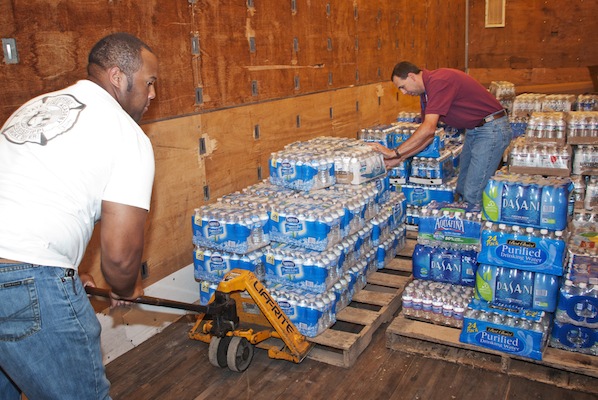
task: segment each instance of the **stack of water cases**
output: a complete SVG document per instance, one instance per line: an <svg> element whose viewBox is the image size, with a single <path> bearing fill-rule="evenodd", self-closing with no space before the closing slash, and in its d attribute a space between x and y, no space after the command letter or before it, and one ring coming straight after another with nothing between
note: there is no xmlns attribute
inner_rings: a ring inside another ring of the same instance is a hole
<svg viewBox="0 0 598 400"><path fill-rule="evenodd" d="M416 231L421 208L433 200L450 202L454 200L455 193L456 177L458 173L459 158L462 148L462 132L445 126L437 129L432 143L419 153L388 172L393 187L403 193L407 200L407 229ZM364 129L360 130L360 139L369 142L377 142L391 149L395 149L412 135L419 126L419 120L414 113L401 112L396 123Z"/></svg>
<svg viewBox="0 0 598 400"><path fill-rule="evenodd" d="M193 220L195 251L195 278L201 281L201 302L208 302L222 276L235 267L253 270L264 283L277 303L302 334L313 338L336 322L336 314L351 302L353 295L364 287L369 273L384 267L405 244L405 199L402 194L390 191L389 177L372 172L381 156L362 142L348 139L321 137L305 142L292 143L282 151L272 154L270 179L225 196L214 203L196 210ZM231 231L245 233L238 242L229 236L224 237L218 227L232 225ZM215 263L214 251L225 261ZM209 290L203 296L203 285L209 283ZM315 165L322 165L321 173L316 172Z"/></svg>
<svg viewBox="0 0 598 400"><path fill-rule="evenodd" d="M531 115L524 134L512 142L509 148L509 171L513 173L558 176L570 176L572 153L571 147L566 142L566 112L536 112Z"/></svg>
<svg viewBox="0 0 598 400"><path fill-rule="evenodd" d="M403 312L406 317L462 328L465 308L472 298L475 275L478 267L477 258L480 243L481 221L480 207L464 203L451 203L433 201L423 208L419 222L418 243L414 249L412 260L414 281L410 283L403 293Z"/></svg>
<svg viewBox="0 0 598 400"><path fill-rule="evenodd" d="M553 347L587 354L598 355L598 229L598 214L582 210L576 211L570 226L571 235L568 242L568 262L565 269L564 283L560 289L554 323L549 344Z"/></svg>
<svg viewBox="0 0 598 400"><path fill-rule="evenodd" d="M543 350L547 341L553 313L556 308L560 279L564 271L568 216L568 199L572 185L569 178L547 177L497 173L488 183L484 191L482 215L485 221L481 237L481 249L478 255L479 266L476 274L475 299L469 304L460 338L462 342L473 344L541 361Z"/></svg>
<svg viewBox="0 0 598 400"><path fill-rule="evenodd" d="M513 108L510 117L511 126L515 137L521 136L526 133L527 127L531 121L531 117L534 113L543 112L568 112L578 110L580 97L568 94L545 94L525 93L517 96L513 103ZM586 108L589 103L582 99L582 106Z"/></svg>
<svg viewBox="0 0 598 400"><path fill-rule="evenodd" d="M567 121L567 140L573 149L572 179L575 185L574 194L575 208L583 208L589 211L594 211L598 210L598 111L579 111L569 113ZM593 102L587 101L580 104L587 104L586 109L594 106L598 102L595 98Z"/></svg>

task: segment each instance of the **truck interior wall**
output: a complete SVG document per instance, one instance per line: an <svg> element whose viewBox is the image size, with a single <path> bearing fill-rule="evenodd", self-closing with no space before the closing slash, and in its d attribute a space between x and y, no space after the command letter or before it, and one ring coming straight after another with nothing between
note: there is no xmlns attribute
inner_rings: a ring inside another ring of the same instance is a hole
<svg viewBox="0 0 598 400"><path fill-rule="evenodd" d="M540 1L516 0L507 2L505 28L484 28L484 0L429 0L411 3L406 0L300 0L283 2L275 0L194 0L96 1L10 0L0 2L0 35L4 38L16 38L19 64L0 64L0 80L3 84L0 117L3 122L19 105L33 96L68 85L86 76L87 52L98 39L113 31L129 31L148 42L160 59L160 75L157 86L158 95L142 121L142 127L153 142L156 159L156 174L152 204L147 225L145 258L149 268L146 286L193 262L190 220L194 208L268 177L269 155L290 142L323 135L354 137L360 128L392 121L399 110L417 111L418 102L407 96L399 96L389 80L393 65L404 58L426 68L449 67L465 69L465 13L468 4L470 17L468 66L471 74L486 84L493 80L513 80L518 86L590 81L579 72L598 63L595 41L586 33L598 6L593 2L577 0L564 6L555 0ZM99 223L81 268L92 273L100 285L104 284L99 271Z"/></svg>
<svg viewBox="0 0 598 400"><path fill-rule="evenodd" d="M468 0L470 8L468 61L470 74L487 86L492 80L506 80L514 83L518 92L563 93L580 93L597 91L592 82L589 67L598 65L598 48L593 26L598 14L598 1L576 0L565 2L557 0L514 0L506 1L505 10L505 28L485 28L485 0Z"/></svg>

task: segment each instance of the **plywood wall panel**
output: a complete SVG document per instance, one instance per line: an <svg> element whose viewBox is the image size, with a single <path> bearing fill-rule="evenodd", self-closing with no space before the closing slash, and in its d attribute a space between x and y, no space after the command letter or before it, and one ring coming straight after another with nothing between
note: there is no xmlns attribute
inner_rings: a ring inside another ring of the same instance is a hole
<svg viewBox="0 0 598 400"><path fill-rule="evenodd" d="M511 82L518 86L528 86L531 82L551 84L558 84L582 82L592 82L588 67L569 67L556 69L546 68L520 68L516 69L508 68L473 68L469 70L470 75L475 78L487 87L493 80L506 80Z"/></svg>
<svg viewBox="0 0 598 400"><path fill-rule="evenodd" d="M344 87L356 84L357 54L355 47L355 40L357 32L357 25L354 14L354 2L346 1L340 2L331 2L331 11L328 20L328 34L331 39L332 44L330 72L332 75L332 88Z"/></svg>
<svg viewBox="0 0 598 400"><path fill-rule="evenodd" d="M558 0L506 1L506 26L502 28L484 28L484 0L470 0L470 67L475 68L509 68L513 69L578 67L598 64L598 50L594 35L587 33L592 31L591 25L598 13L598 1L575 0L564 2Z"/></svg>
<svg viewBox="0 0 598 400"><path fill-rule="evenodd" d="M0 34L3 38L11 37L16 39L20 64L0 64L0 80L3 86L3 97L0 101L0 120L4 121L21 104L33 96L67 86L86 76L87 56L93 44L108 33L119 31L127 31L140 36L158 53L162 79L158 81L157 89L160 100L156 100L144 120L152 120L174 115L182 115L193 111L193 79L190 60L190 16L187 2L174 2L168 7L162 7L159 0L108 2L96 0L83 2L42 0L20 1L2 1L2 23L0 27Z"/></svg>

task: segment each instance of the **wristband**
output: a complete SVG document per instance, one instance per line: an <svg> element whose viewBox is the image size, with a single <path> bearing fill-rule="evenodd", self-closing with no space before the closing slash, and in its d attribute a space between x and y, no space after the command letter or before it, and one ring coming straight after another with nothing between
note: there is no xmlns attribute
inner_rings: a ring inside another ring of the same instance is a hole
<svg viewBox="0 0 598 400"><path fill-rule="evenodd" d="M401 158L401 155L397 147L394 151L397 158Z"/></svg>

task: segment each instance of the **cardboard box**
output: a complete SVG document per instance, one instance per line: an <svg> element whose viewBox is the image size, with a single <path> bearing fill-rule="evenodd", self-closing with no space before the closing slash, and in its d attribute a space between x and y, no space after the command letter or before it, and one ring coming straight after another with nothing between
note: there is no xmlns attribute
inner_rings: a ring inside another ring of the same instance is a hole
<svg viewBox="0 0 598 400"><path fill-rule="evenodd" d="M496 308L489 312L487 307L482 302L471 301L465 316L462 330L459 338L460 342L475 345L486 348L535 360L542 360L542 355L547 343L549 328L551 321L551 314L544 314L540 317L536 316L532 318L526 317L524 310L518 313L522 318L516 317L510 311ZM495 319L508 321L514 319L527 320L526 324L533 328L524 328L511 326L500 322L494 322L494 317L498 315ZM538 330L537 327L545 327ZM476 311L473 314L470 310Z"/></svg>

